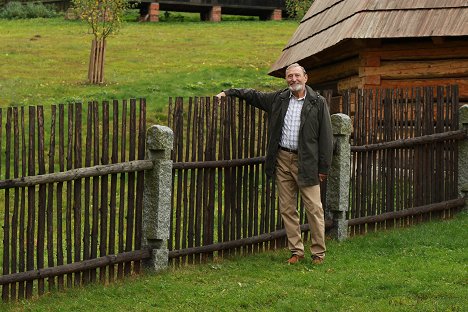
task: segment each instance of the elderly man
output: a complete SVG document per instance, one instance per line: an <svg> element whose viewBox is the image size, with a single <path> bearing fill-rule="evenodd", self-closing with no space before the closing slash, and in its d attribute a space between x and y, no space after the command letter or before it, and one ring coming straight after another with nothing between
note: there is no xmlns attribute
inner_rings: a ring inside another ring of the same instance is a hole
<svg viewBox="0 0 468 312"><path fill-rule="evenodd" d="M292 254L287 263L294 264L304 259L304 246L301 236L300 223L297 207L297 194L301 195L306 212L311 233L311 247L312 263L317 264L323 263L326 251L324 213L320 196L320 182L326 179L331 162L333 145L330 116L325 99L306 84L308 77L303 67L296 63L291 65L286 69L285 78L289 89L268 93L261 92L251 89L229 89L219 93L216 97L233 96L243 99L249 104L268 112L269 128L269 138L266 159L266 174L271 177L275 176L278 185L279 207L287 235L289 248Z"/></svg>

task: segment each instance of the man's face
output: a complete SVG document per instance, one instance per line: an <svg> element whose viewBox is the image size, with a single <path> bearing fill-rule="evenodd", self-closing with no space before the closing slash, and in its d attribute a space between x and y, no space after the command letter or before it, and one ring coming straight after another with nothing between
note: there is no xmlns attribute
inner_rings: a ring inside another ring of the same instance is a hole
<svg viewBox="0 0 468 312"><path fill-rule="evenodd" d="M305 85L307 81L307 74L304 74L301 68L299 67L291 67L286 73L286 81L289 87L289 89L293 92L298 92L305 89Z"/></svg>

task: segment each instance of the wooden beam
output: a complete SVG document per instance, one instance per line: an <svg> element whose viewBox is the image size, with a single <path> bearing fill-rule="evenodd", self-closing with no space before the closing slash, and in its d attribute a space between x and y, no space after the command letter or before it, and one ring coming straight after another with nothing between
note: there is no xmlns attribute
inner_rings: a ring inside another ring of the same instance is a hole
<svg viewBox="0 0 468 312"><path fill-rule="evenodd" d="M101 176L111 174L140 171L152 169L155 166L151 160L136 160L122 163L103 165L99 165L91 167L82 168L61 172L19 178L0 181L0 189L4 189L18 187L26 187L50 183L70 181L85 178Z"/></svg>
<svg viewBox="0 0 468 312"><path fill-rule="evenodd" d="M451 60L425 61L414 61L410 62L400 61L392 61L382 62L381 67L361 67L359 71L359 76L361 77L375 75L380 75L382 79L429 78L434 78L445 77L449 78L454 77L468 77L468 59L455 59Z"/></svg>
<svg viewBox="0 0 468 312"><path fill-rule="evenodd" d="M379 75L371 75L363 77L362 78L361 83L367 86L380 86L381 84L381 76Z"/></svg>
<svg viewBox="0 0 468 312"><path fill-rule="evenodd" d="M391 60L410 60L431 59L440 59L465 58L468 54L468 44L459 44L452 46L445 44L442 46L436 46L432 45L423 45L413 46L403 45L396 47L385 47L377 50L375 49L369 49L360 53L362 57L380 57L382 61Z"/></svg>
<svg viewBox="0 0 468 312"><path fill-rule="evenodd" d="M0 285L19 282L35 280L35 279L46 278L83 271L111 265L131 261L137 261L150 258L151 254L150 250L145 249L141 250L126 252L115 255L109 255L97 258L58 266L23 272L0 276Z"/></svg>
<svg viewBox="0 0 468 312"><path fill-rule="evenodd" d="M245 246L271 241L279 238L286 237L286 231L283 229L276 231L255 236L236 240L218 243L202 246L169 251L169 258L173 258L190 255L204 253L208 253ZM325 228L330 229L333 225L333 221L328 218L325 222ZM304 224L300 227L302 231L309 231L309 224Z"/></svg>
<svg viewBox="0 0 468 312"><path fill-rule="evenodd" d="M465 203L465 199L459 198L429 205L416 207L398 211L384 213L379 215L363 217L348 220L348 226L353 226L370 223L381 222L387 220L419 215L424 213L428 213L433 211L437 211L463 207Z"/></svg>
<svg viewBox="0 0 468 312"><path fill-rule="evenodd" d="M226 160L210 161L188 162L176 162L172 164L172 169L186 169L209 168L223 168L240 166L247 165L253 165L260 164L265 162L265 156L248 158L238 159Z"/></svg>
<svg viewBox="0 0 468 312"><path fill-rule="evenodd" d="M360 63L360 59L357 57L353 58L320 67L307 70L308 78L308 83L313 84L319 84L331 80L336 80L340 78L348 77L354 75L358 73Z"/></svg>
<svg viewBox="0 0 468 312"><path fill-rule="evenodd" d="M465 130L458 130L454 131L450 131L442 133L438 133L427 135L406 139L401 139L387 142L371 144L367 145L359 146L352 146L351 149L352 152L366 152L370 151L390 149L405 148L413 147L417 145L447 141L448 140L459 140L468 139L467 134Z"/></svg>
<svg viewBox="0 0 468 312"><path fill-rule="evenodd" d="M381 59L380 55L369 55L363 54L361 55L360 56L360 66L369 67L379 67L381 64Z"/></svg>
<svg viewBox="0 0 468 312"><path fill-rule="evenodd" d="M341 92L350 89L361 88L362 84L362 80L358 75L355 75L339 80L337 87L338 91Z"/></svg>

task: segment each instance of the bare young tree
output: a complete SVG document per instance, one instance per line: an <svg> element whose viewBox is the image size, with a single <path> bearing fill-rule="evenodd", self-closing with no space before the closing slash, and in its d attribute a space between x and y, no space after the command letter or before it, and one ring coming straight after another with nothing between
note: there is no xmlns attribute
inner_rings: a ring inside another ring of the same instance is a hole
<svg viewBox="0 0 468 312"><path fill-rule="evenodd" d="M129 7L129 0L72 0L77 15L83 20L87 22L90 27L90 32L94 37L92 42L91 49L88 73L88 81L93 84L104 83L104 64L106 45L106 40L109 35L118 31L122 23L122 18L125 12Z"/></svg>

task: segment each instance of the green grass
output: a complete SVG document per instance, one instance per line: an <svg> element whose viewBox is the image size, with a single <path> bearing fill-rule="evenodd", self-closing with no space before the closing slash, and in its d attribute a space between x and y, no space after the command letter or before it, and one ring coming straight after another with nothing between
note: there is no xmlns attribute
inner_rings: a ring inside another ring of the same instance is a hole
<svg viewBox="0 0 468 312"><path fill-rule="evenodd" d="M458 214L453 220L436 221L407 228L354 237L344 242L328 241L328 252L325 264L321 266L312 266L309 260L294 266L287 266L284 261L289 256L286 250L272 251L254 255L221 260L208 264L168 270L156 275L146 274L107 286L95 285L45 296L40 298L8 305L0 305L1 311L107 311L112 307L114 311L468 311L467 230L468 214Z"/></svg>
<svg viewBox="0 0 468 312"><path fill-rule="evenodd" d="M107 46L104 84L99 86L86 84L87 71L91 40L86 24L79 21L67 21L62 18L0 21L0 107L12 105L48 105L80 100L125 99L133 97L147 97L149 122L157 122L164 118L169 97L212 96L227 87L249 87L265 90L275 90L284 86L284 80L267 76L268 69L278 57L297 26L296 22L254 21L228 21L220 23L196 22L126 23L120 32L108 40Z"/></svg>

